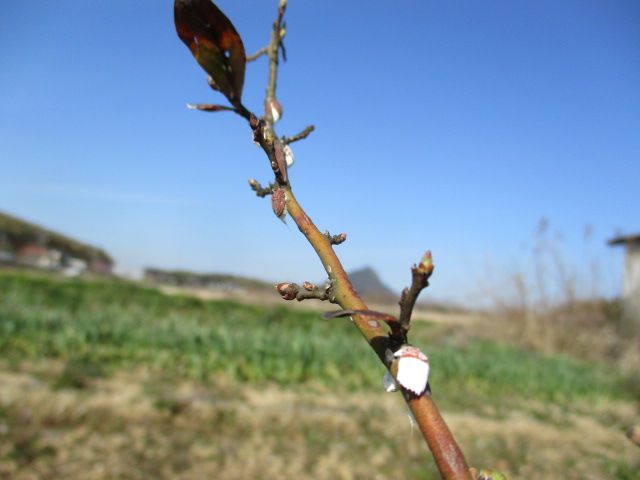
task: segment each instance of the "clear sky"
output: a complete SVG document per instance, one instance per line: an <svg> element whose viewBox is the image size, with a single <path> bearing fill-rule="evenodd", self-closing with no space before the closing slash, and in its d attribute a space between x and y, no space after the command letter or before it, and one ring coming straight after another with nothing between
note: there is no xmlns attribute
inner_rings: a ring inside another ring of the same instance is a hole
<svg viewBox="0 0 640 480"><path fill-rule="evenodd" d="M297 161L289 176L300 201L320 228L349 234L347 243L338 247L347 269L371 264L392 287L399 289L409 280L408 268L429 247L437 263L430 294L437 299L470 300L482 284L510 269L526 269L525 256L539 218L549 218L552 232L562 232L558 247L569 264L580 265L597 256L610 292L618 288L622 254L603 245L615 231L640 232L640 4L637 0L447 1L290 1L287 17L287 62L280 70L279 97L285 110L277 132L292 135L311 122L318 128L308 140L293 145ZM204 73L175 34L171 0L47 1L25 0L4 4L0 32L0 209L108 249L123 269L150 266L237 273L278 281L316 281L324 277L320 264L293 224L284 225L271 214L269 201L255 198L245 183L250 176L267 183L271 172L261 151L252 144L248 127L241 118L229 113L211 114L186 110L186 102L222 102L223 97L208 89ZM266 44L277 2L269 0L218 1L235 24L249 54ZM253 111L260 111L266 80L265 58L248 65L243 102ZM588 246L582 238L585 224L594 229Z"/></svg>

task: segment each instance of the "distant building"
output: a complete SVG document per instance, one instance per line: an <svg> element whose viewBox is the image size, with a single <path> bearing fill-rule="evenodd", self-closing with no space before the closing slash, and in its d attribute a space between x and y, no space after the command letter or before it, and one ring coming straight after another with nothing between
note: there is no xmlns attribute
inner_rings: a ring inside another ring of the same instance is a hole
<svg viewBox="0 0 640 480"><path fill-rule="evenodd" d="M0 263L4 262L6 263L10 263L14 262L16 257L14 249L10 242L8 237L5 233L0 231Z"/></svg>
<svg viewBox="0 0 640 480"><path fill-rule="evenodd" d="M113 260L107 253L100 249L80 242L64 235L0 212L0 263L59 271L67 275L74 276L87 271L100 274L111 274L113 266Z"/></svg>
<svg viewBox="0 0 640 480"><path fill-rule="evenodd" d="M113 269L113 262L104 258L92 258L88 261L88 265L85 261L85 265L87 265L88 270L94 273L105 274L111 274Z"/></svg>
<svg viewBox="0 0 640 480"><path fill-rule="evenodd" d="M634 235L617 236L608 241L608 244L613 246L622 245L625 249L625 260L622 292L625 315L629 318L634 320L636 324L640 327L640 234Z"/></svg>
<svg viewBox="0 0 640 480"><path fill-rule="evenodd" d="M73 257L67 254L65 254L61 260L60 265L62 273L66 276L77 276L83 273L87 270L88 265L85 260Z"/></svg>
<svg viewBox="0 0 640 480"><path fill-rule="evenodd" d="M45 247L33 244L28 244L18 247L16 255L16 262L23 265L45 269L53 269L59 266L62 255L60 251L46 248Z"/></svg>

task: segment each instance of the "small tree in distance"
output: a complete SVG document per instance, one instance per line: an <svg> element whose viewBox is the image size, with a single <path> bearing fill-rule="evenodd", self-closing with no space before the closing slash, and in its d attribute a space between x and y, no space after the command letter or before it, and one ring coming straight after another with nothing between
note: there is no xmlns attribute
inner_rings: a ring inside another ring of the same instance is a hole
<svg viewBox="0 0 640 480"><path fill-rule="evenodd" d="M287 171L294 159L290 144L305 139L315 128L309 125L299 133L289 137L276 135L275 126L283 111L276 95L279 60L286 55L283 42L286 32L283 22L288 0L279 0L276 19L273 23L269 44L250 56L246 56L242 39L231 22L218 7L209 0L175 0L174 12L177 34L187 46L199 64L208 73L208 84L227 98L229 105L211 104L188 105L194 109L211 112L230 111L244 117L253 133L253 138L266 154L275 178L266 186L253 179L249 180L250 186L258 197L270 196L274 214L282 220L288 214L313 247L327 272L327 282L319 286L306 281L301 284L282 282L275 287L284 300L318 299L339 305L342 309L325 314L325 318L350 317L387 370L385 385L387 390L401 392L433 456L441 476L446 479L491 478L503 478L496 472L476 472L468 467L463 454L433 400L428 382L429 366L427 356L407 340L414 306L421 291L426 288L433 269L431 253L427 251L418 264L411 268L412 284L403 290L399 302L400 310L398 316L370 310L355 290L333 247L346 241L346 233L333 235L318 229L296 200ZM264 114L259 117L242 104L242 95L246 63L265 55L268 59L268 78L264 106Z"/></svg>

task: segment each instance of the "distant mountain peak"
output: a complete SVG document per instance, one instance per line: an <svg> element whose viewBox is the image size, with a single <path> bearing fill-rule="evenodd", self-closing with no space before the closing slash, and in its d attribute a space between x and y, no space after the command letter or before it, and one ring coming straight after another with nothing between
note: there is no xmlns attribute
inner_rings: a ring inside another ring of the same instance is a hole
<svg viewBox="0 0 640 480"><path fill-rule="evenodd" d="M376 271L368 265L364 267L353 271L349 273L350 278L357 292L362 295L371 299L379 300L381 301L396 300L397 295L393 290L383 283Z"/></svg>

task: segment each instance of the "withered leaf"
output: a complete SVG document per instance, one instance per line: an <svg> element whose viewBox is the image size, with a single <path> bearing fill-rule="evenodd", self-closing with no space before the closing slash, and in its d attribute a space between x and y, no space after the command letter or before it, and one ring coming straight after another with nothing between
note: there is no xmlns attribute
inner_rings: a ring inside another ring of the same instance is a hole
<svg viewBox="0 0 640 480"><path fill-rule="evenodd" d="M208 112L229 111L233 111L233 108L226 106L222 105L208 104L192 104L187 104L187 108L194 110L206 111Z"/></svg>
<svg viewBox="0 0 640 480"><path fill-rule="evenodd" d="M323 318L328 319L339 318L349 316L355 316L355 315L373 320L377 320L385 322L390 327L392 336L402 341L402 343L406 342L406 331L404 331L398 320L395 316L385 313L371 310L351 309L341 310L323 313Z"/></svg>
<svg viewBox="0 0 640 480"><path fill-rule="evenodd" d="M275 214L279 219L283 220L286 213L286 195L283 189L278 188L272 192L272 209Z"/></svg>
<svg viewBox="0 0 640 480"><path fill-rule="evenodd" d="M273 145L274 149L274 153L279 172L284 182L288 182L288 177L287 168L286 157L283 145L279 140L275 140Z"/></svg>
<svg viewBox="0 0 640 480"><path fill-rule="evenodd" d="M323 313L323 318L330 319L357 315L362 317L374 319L383 321L389 324L398 322L397 318L392 315L381 312L371 310L351 309L341 310Z"/></svg>
<svg viewBox="0 0 640 480"><path fill-rule="evenodd" d="M174 7L174 19L177 33L180 38L187 46L197 61L210 77L210 85L225 95L234 106L239 107L242 93L246 63L246 56L242 40L232 23L216 5L209 0L175 0Z"/></svg>

